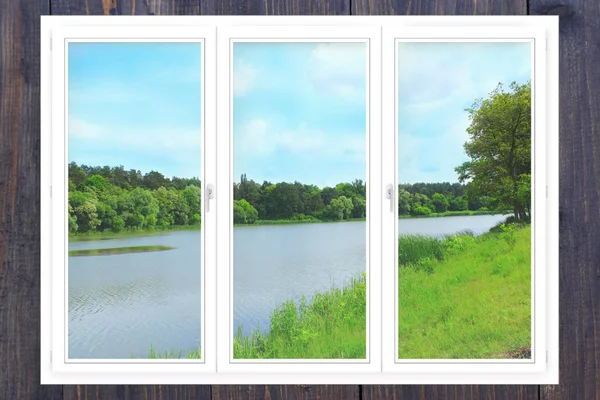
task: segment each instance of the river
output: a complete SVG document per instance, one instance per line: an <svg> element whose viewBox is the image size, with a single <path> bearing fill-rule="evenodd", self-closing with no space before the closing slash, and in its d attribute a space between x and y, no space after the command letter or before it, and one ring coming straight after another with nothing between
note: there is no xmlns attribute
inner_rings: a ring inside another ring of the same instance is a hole
<svg viewBox="0 0 600 400"><path fill-rule="evenodd" d="M173 250L157 252L85 257L69 257L68 298L69 358L147 358L151 344L157 351L192 350L200 344L201 298L200 231L174 231L163 234L122 236L109 240L71 241L69 250L150 245L173 246ZM234 228L234 327L242 326L245 333L257 327L268 328L270 314L278 304L347 283L350 278L366 269L366 238L365 221L337 223L251 226ZM437 236L449 234L468 229L477 234L483 233L506 217L497 215L432 218L399 219L399 234L416 233Z"/></svg>

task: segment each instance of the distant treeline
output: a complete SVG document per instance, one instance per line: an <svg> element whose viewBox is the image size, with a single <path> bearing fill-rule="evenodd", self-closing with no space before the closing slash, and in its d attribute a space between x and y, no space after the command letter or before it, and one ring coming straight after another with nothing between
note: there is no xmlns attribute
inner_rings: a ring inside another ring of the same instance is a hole
<svg viewBox="0 0 600 400"><path fill-rule="evenodd" d="M241 224L251 224L258 220L318 220L335 221L366 218L366 185L362 180L356 179L351 183L340 183L333 187L320 188L315 185L309 185L298 182L290 183L285 182L275 183L265 181L261 184L247 178L245 174L241 174L240 183L234 183L234 223Z"/></svg>
<svg viewBox="0 0 600 400"><path fill-rule="evenodd" d="M139 170L126 170L122 167L93 167L72 162L69 166L69 233L111 232L159 229L166 229L176 226L192 226L201 224L201 181L197 178L168 178L154 170L143 175ZM254 224L257 220L270 221L280 220L295 221L336 221L366 218L366 183L358 178L350 183L340 183L333 187L319 187L298 182L290 183L286 182L272 183L265 180L261 185L242 174L239 183L234 183L234 224ZM400 215L423 215L453 211L483 211L494 208L494 199L487 196L467 198L464 193L465 187L458 183L416 183L399 185L398 208Z"/></svg>
<svg viewBox="0 0 600 400"><path fill-rule="evenodd" d="M400 215L427 215L433 213L444 213L448 211L485 211L494 209L497 202L492 198L488 196L466 196L466 187L458 183L445 183L425 183L403 184L398 185L398 211Z"/></svg>
<svg viewBox="0 0 600 400"><path fill-rule="evenodd" d="M249 179L243 173L239 183L234 184L234 223L253 223L257 220L341 220L366 218L366 184L358 178L351 183L340 183L333 187L320 188L314 185L308 185L297 182L291 183L282 182L276 184L266 181L261 184ZM416 183L399 185L398 208L400 215L423 215L453 211L485 211L492 208L495 203L493 199L487 196L474 197L467 199L464 194L465 187L458 183Z"/></svg>
<svg viewBox="0 0 600 400"><path fill-rule="evenodd" d="M69 232L76 233L102 232L107 231L118 232L126 230L131 231L149 229L167 229L174 226L192 226L201 224L201 184L199 179L167 178L159 172L152 171L143 175L139 170L126 170L122 167L92 167L84 165L78 166L75 162L71 162L68 169L69 217Z"/></svg>

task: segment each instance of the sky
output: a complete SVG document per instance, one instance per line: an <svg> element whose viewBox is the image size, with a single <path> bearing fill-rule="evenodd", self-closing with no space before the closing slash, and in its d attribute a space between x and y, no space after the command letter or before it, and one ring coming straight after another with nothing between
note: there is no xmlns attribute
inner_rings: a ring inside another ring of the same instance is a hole
<svg viewBox="0 0 600 400"><path fill-rule="evenodd" d="M433 182L457 182L458 177L454 168L469 160L462 147L468 138L466 130L469 125L468 114L464 109L471 106L476 98L485 98L501 82L507 90L510 82L525 83L531 79L531 56L529 43L506 42L470 43L461 42L447 43L404 42L398 44L398 183Z"/></svg>
<svg viewBox="0 0 600 400"><path fill-rule="evenodd" d="M154 170L162 173L168 177L176 176L186 178L201 177L201 43L88 43L69 43L68 54L68 159L79 164L116 166L123 165L126 170L135 169L144 173Z"/></svg>
<svg viewBox="0 0 600 400"><path fill-rule="evenodd" d="M233 51L233 91L234 181L239 182L241 173L261 184L265 180L275 183L297 181L322 187L360 179L365 180L366 174L367 79L366 74L367 48L365 43L316 42L236 42Z"/></svg>

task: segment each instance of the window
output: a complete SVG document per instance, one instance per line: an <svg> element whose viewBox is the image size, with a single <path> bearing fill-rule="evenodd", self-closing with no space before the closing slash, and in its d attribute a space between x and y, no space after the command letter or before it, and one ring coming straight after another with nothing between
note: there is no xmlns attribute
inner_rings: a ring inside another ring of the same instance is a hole
<svg viewBox="0 0 600 400"><path fill-rule="evenodd" d="M558 380L557 159L557 20L552 17L393 17L235 17L75 18L43 17L42 28L42 70L42 378L44 383L425 383L554 383Z"/></svg>

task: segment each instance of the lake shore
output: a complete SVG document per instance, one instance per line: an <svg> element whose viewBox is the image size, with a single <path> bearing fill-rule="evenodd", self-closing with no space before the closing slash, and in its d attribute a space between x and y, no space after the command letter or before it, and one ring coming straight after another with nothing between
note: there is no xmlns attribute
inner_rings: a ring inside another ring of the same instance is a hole
<svg viewBox="0 0 600 400"><path fill-rule="evenodd" d="M235 359L364 359L366 355L366 274L364 273L359 277L355 278L347 285L342 288L335 288L322 292L316 292L308 302L303 296L298 302L287 301L277 307L271 316L269 330L263 331L259 327L247 335L242 335L242 327L238 325L238 331L233 341Z"/></svg>
<svg viewBox="0 0 600 400"><path fill-rule="evenodd" d="M163 229L140 229L132 231L109 232L69 233L68 240L73 241L100 240L104 240L117 239L123 237L154 235L159 235L177 231L190 231L201 230L201 225L190 225L188 226L175 226Z"/></svg>

